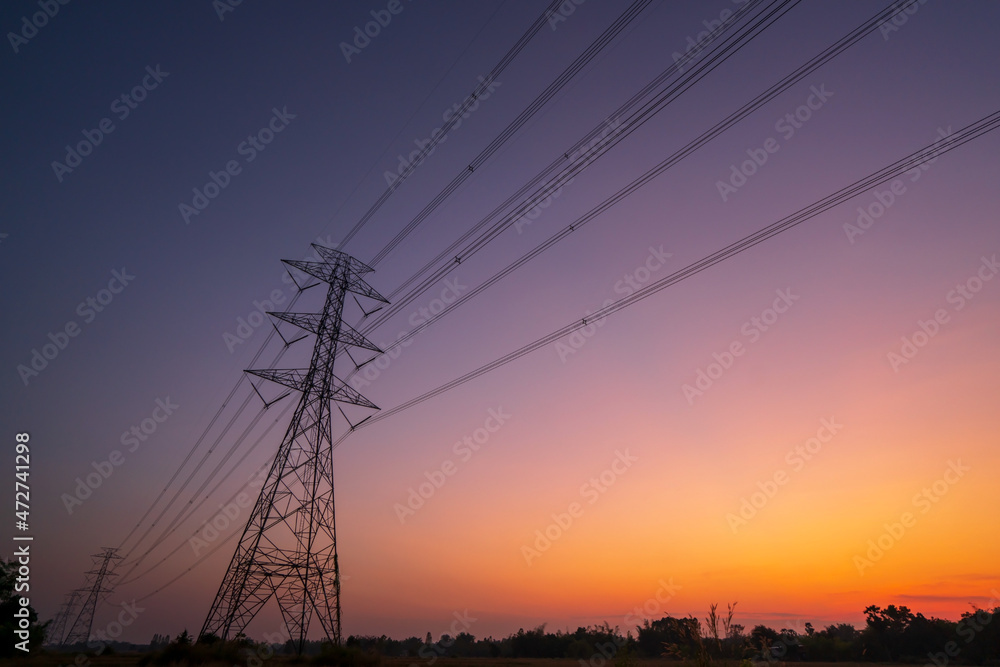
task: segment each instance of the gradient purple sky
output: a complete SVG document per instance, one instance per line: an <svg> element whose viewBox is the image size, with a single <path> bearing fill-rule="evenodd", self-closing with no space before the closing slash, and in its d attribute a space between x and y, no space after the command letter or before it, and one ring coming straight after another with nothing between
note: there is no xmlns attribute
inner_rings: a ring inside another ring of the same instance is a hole
<svg viewBox="0 0 1000 667"><path fill-rule="evenodd" d="M710 603L739 600L737 622L800 628L803 623L861 622L865 605L896 603L952 619L1000 589L996 428L1000 281L989 281L960 308L948 295L1000 251L999 135L993 132L936 160L863 235L849 239L844 228L877 199L871 191L616 315L571 355L553 345L353 435L335 453L345 634L440 635L456 612L471 611L475 636L500 635L548 621L550 630L606 621L627 628L629 611L654 599L664 580L682 587L656 614L704 616ZM305 257L316 239L336 245L386 186L383 175L441 124L444 112L463 100L545 6L526 2L403 2L403 10L348 64L339 45L386 3L243 3L221 19L208 0L194 4L69 3L25 44L4 47L3 221L3 438L29 430L32 444L32 603L47 619L90 567L90 553L119 544L166 483L267 335L267 324L231 353L223 339L275 289L290 297L279 259ZM655 280L936 140L940 127L956 130L1000 108L1000 4L983 0L957 3L929 0L895 32L876 32L569 238L415 339L362 393L388 409L617 299L654 247L672 255ZM656 2L367 278L385 295L672 62L672 56L734 2ZM529 225L510 230L452 274L460 286L473 287L676 150L889 3L805 1L589 168ZM367 262L624 9L624 3L588 0L554 30L546 25L499 78L495 92L434 151L345 250ZM201 562L188 544L145 577L114 591L109 604L145 597L197 562L195 570L148 599L127 640L199 629L232 553L233 542ZM61 497L121 445L120 436L168 397L180 407L81 505L68 514ZM550 548L529 564L521 551L625 449L637 459ZM285 420L206 504L149 558L151 564L185 541L276 449ZM205 210L185 225L177 206L234 158L243 169ZM50 165L106 116L116 127L61 183ZM16 369L73 320L82 330L26 387ZM781 148L725 202L716 184L773 136ZM393 508L449 459L459 470L403 523ZM746 350L704 394L687 401L683 388L736 340ZM887 357L941 308L949 319L912 360L894 370ZM268 123L276 107L296 116L251 163L237 152L241 141ZM733 531L728 516L779 470L790 477L747 524ZM869 568L857 568L856 558L907 510L917 523ZM77 308L123 267L136 278L90 323ZM146 66L170 73L124 120L116 117L110 103L144 79ZM452 448L501 407L511 418L466 462ZM797 470L785 456L832 418L844 428ZM386 345L446 288L443 282L369 337ZM833 93L791 137L774 126L808 99L813 86ZM959 460L971 469L923 511L913 499ZM776 290L791 290L798 300L757 338L744 328L774 303ZM19 0L0 8L0 27L14 32L39 6ZM253 622L250 635L278 629L272 608ZM195 478L195 489L234 438L231 434ZM292 398L270 408L261 425L271 422Z"/></svg>

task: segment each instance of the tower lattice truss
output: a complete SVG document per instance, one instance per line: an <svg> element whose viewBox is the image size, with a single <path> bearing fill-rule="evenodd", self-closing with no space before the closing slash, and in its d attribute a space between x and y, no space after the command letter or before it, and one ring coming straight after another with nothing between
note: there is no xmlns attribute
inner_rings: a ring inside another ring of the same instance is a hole
<svg viewBox="0 0 1000 667"><path fill-rule="evenodd" d="M79 613L67 633L63 641L67 645L72 645L89 642L95 615L99 603L105 595L112 592L111 582L115 576L114 569L115 562L124 559L117 553L118 549L105 547L100 554L93 554L96 568L86 573L91 584L90 589L84 588L79 591L84 597ZM73 611L68 608L67 613Z"/></svg>
<svg viewBox="0 0 1000 667"><path fill-rule="evenodd" d="M68 594L59 611L54 618L51 626L46 634L46 645L58 646L63 644L63 640L66 634L66 627L70 618L72 618L77 609L78 603L82 594L86 592L84 589L77 589Z"/></svg>
<svg viewBox="0 0 1000 667"><path fill-rule="evenodd" d="M301 398L201 631L225 639L238 635L272 597L276 599L286 627L301 653L313 616L318 619L328 640L339 644L341 639L340 579L335 528L331 425L331 412L335 402L378 408L334 374L334 362L341 346L355 346L381 354L381 350L342 320L345 297L349 292L385 303L389 302L361 278L373 269L345 253L313 244L323 261L318 262L282 260L288 265L330 285L320 313L268 313L316 335L309 369L245 371L301 392Z"/></svg>

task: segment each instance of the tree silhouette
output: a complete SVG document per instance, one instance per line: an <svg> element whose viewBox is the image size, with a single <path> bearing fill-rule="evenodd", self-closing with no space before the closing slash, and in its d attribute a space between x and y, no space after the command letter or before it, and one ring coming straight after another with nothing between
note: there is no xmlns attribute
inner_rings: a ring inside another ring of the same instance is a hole
<svg viewBox="0 0 1000 667"><path fill-rule="evenodd" d="M897 659L900 655L903 644L904 633L914 618L913 613L905 606L888 605L884 610L877 606L871 605L865 609L868 636L871 641L869 646L876 651L881 652L884 659L891 662Z"/></svg>

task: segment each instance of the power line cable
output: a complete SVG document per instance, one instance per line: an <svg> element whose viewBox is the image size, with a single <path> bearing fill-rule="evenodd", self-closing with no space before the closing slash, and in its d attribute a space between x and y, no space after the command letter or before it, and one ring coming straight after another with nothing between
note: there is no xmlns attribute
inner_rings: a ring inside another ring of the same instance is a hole
<svg viewBox="0 0 1000 667"><path fill-rule="evenodd" d="M580 329L593 324L658 292L777 235L866 191L884 183L929 160L944 154L997 128L1000 124L1000 111L996 111L944 139L919 150L772 224L717 251L598 310L586 318L574 321L532 342L386 411L382 411L357 428L363 428L385 419L509 363ZM352 432L348 432L334 443L335 447Z"/></svg>
<svg viewBox="0 0 1000 667"><path fill-rule="evenodd" d="M897 11L896 7L890 6L872 17L801 66L680 149L624 188L620 190L516 260L507 265L476 287L457 298L438 313L429 317L385 348L384 352L389 352L404 344L419 333L440 320L513 272L529 261L582 227L608 209L633 193L727 130L853 45L876 29L886 17ZM347 378L352 377L360 369L356 368Z"/></svg>
<svg viewBox="0 0 1000 667"><path fill-rule="evenodd" d="M439 142L440 138L448 134L461 117L478 98L485 86L481 83L463 102L458 112L449 119L441 128L442 132L431 140L401 174L386 189L350 229L340 244L341 249L345 247L383 205L395 191ZM486 85L498 77L526 46L548 20L548 16L561 4L562 0L553 0L491 70L485 79Z"/></svg>
<svg viewBox="0 0 1000 667"><path fill-rule="evenodd" d="M918 150L895 162L737 241L597 311L589 317L574 321L536 340L452 380L379 414L342 435L332 443L333 450L355 431L399 413L485 374L576 331L606 318L658 292L769 239L862 193L884 183L921 164L945 154L1000 127L1000 109L942 140ZM177 580L202 562L220 547L215 547L182 573L140 600L145 600ZM238 533L233 532L225 541L227 542Z"/></svg>
<svg viewBox="0 0 1000 667"><path fill-rule="evenodd" d="M637 110L622 125L622 129L591 148L544 185L534 194L459 250L455 242L403 283L410 284L438 263L439 267L403 296L396 300L400 287L388 296L393 302L371 323L361 331L367 334L390 319L453 270L458 265L480 250L546 197L565 185L591 164L693 85L703 78L797 4L801 0L775 0L746 26L719 45L687 75ZM472 230L478 231L488 220L489 216L479 222ZM466 239L471 235L468 231L462 238Z"/></svg>

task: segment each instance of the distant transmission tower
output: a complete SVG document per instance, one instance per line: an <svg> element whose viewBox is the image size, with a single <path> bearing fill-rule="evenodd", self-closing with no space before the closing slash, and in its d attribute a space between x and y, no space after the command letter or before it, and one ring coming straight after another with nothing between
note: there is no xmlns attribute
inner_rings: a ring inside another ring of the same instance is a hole
<svg viewBox="0 0 1000 667"><path fill-rule="evenodd" d="M86 596L80 611L66 636L64 643L70 645L89 642L94 617L98 602L102 594L111 592L112 588L104 586L114 576L113 567L113 561L120 560L124 557L117 555L118 548L104 548L101 553L93 554L97 568L86 573L93 577L90 589L80 589Z"/></svg>
<svg viewBox="0 0 1000 667"><path fill-rule="evenodd" d="M329 284L325 304L321 313L269 313L317 335L308 370L251 370L245 371L301 392L301 397L239 543L202 628L200 637L211 634L226 639L241 632L268 600L274 595L298 652L302 652L313 613L317 616L329 641L341 643L340 577L336 546L332 457L331 416L334 401L379 409L334 374L334 361L340 345L350 345L381 353L379 349L341 319L347 292L389 303L360 277L373 269L342 252L313 244L323 261L317 262L283 260L286 264Z"/></svg>
<svg viewBox="0 0 1000 667"><path fill-rule="evenodd" d="M66 598L53 620L51 629L47 631L46 644L55 646L62 645L68 619L73 615L80 597L86 589L77 589L66 595Z"/></svg>

